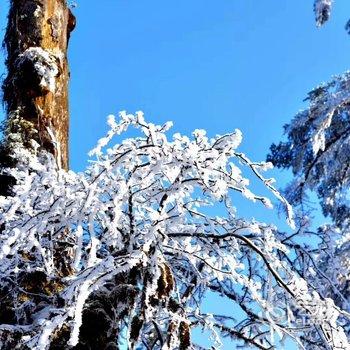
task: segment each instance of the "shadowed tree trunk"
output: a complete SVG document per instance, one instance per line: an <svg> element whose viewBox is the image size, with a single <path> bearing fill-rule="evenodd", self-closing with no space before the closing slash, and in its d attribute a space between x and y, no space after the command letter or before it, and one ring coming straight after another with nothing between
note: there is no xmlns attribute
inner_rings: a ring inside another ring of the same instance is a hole
<svg viewBox="0 0 350 350"><path fill-rule="evenodd" d="M23 146L28 150L35 152L38 147L54 155L58 167L68 170L68 126L69 122L68 109L68 91L69 69L67 59L67 49L70 33L74 29L75 19L69 9L65 0L11 0L4 43L7 54L7 76L3 84L3 98L7 114L3 129L4 135L0 150L0 168L15 167L17 162L13 157L13 152L16 147ZM96 293L91 296L84 313L80 336L81 341L75 349L114 349L116 345L117 329L111 332L116 323L113 319L113 306L123 299L124 303L131 293L120 289L125 293L113 303L110 293ZM32 291L45 295L44 289L48 286L48 277L38 271L24 275L19 286L27 291ZM4 324L15 324L15 301L6 299L7 287L0 287L0 322ZM0 176L0 195L13 195L11 190L15 180L4 172ZM57 335L50 347L51 350L67 349L68 333L63 328ZM56 247L54 251L64 258L56 260L56 266L64 278L70 272L61 265L59 260L70 260L64 255L65 245ZM16 349L16 338L6 343L5 349ZM113 282L112 285L125 283L124 278L119 276L124 283ZM0 338L6 338L6 334L0 334ZM122 313L127 314L127 307ZM36 304L41 302L37 299Z"/></svg>
<svg viewBox="0 0 350 350"><path fill-rule="evenodd" d="M7 113L7 117L4 127L4 138L1 151L1 166L14 166L11 156L14 144L19 141L27 148L31 149L37 145L33 141L54 155L59 167L68 169L68 87L69 73L67 59L67 49L70 33L74 28L75 20L68 7L65 0L11 0L4 43L7 54L6 64L8 73L3 85L3 97ZM3 178L0 194L8 194L12 179Z"/></svg>
<svg viewBox="0 0 350 350"><path fill-rule="evenodd" d="M70 33L75 27L75 19L68 8L65 0L11 0L4 45L7 52L6 64L8 73L3 85L3 97L6 108L7 116L4 126L4 139L0 147L0 170L17 166L13 153L16 148L20 146L34 153L41 149L50 152L54 157L59 168L68 169L68 88L69 72L67 58L67 49ZM79 340L76 350L98 349L112 350L118 348L117 341L124 327L123 320L130 319L136 306L136 294L140 292L145 303L145 290L139 291L136 285L143 275L140 266L127 273L117 275L103 290L92 293L85 305ZM5 286L0 286L0 324L16 324L16 313L17 301L6 297L9 291L18 288L27 293L34 306L31 312L35 314L40 308L40 304L48 291L53 296L56 292L60 281L53 281L43 272L39 270L25 273L16 280L17 285L9 283ZM64 277L70 274L71 259L73 255L63 235L61 242L54 244L55 267L59 276ZM50 346L50 350L68 349L69 327L63 327L56 335ZM0 195L13 195L12 190L14 179L9 175L0 172ZM136 344L143 322L144 314L134 317L129 327L132 341ZM9 339L3 330L0 335L2 350L18 349L18 339ZM172 288L160 288L169 292ZM28 314L28 323L33 322ZM158 291L160 296L165 291ZM145 280L146 287L149 281Z"/></svg>
<svg viewBox="0 0 350 350"><path fill-rule="evenodd" d="M66 0L11 0L9 6L8 22L4 42L7 55L6 63L7 75L3 83L3 99L6 110L6 119L3 125L3 139L0 146L0 195L6 196L13 195L12 190L15 180L3 170L18 165L13 152L20 147L34 153L43 150L50 152L54 157L59 168L68 169L68 88L69 72L67 58L67 49L70 33L74 29L75 19L67 5ZM47 290L49 277L39 271L32 271L25 274L18 279L18 285L0 285L0 324L16 324L16 313L17 301L7 297L9 291L19 287L26 291L44 295ZM0 335L2 349L17 349L17 339L6 336L6 331L1 331ZM61 253L66 247L54 247L56 253ZM40 305L40 300L35 300L36 305Z"/></svg>

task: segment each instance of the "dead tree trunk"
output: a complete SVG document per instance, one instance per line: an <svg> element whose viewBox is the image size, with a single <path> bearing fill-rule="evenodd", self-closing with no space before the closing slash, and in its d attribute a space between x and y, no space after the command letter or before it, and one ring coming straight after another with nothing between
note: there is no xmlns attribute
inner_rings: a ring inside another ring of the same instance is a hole
<svg viewBox="0 0 350 350"><path fill-rule="evenodd" d="M4 128L4 139L2 147L1 167L11 165L11 150L14 146L14 142L20 141L25 148L33 148L33 140L43 149L53 154L59 167L68 169L68 87L69 73L67 59L67 49L70 33L74 28L75 20L68 7L65 0L11 0L7 26L4 43L7 53L6 65L8 73L3 85L3 97L7 112L7 118ZM2 185L2 193L7 191L10 184Z"/></svg>
<svg viewBox="0 0 350 350"><path fill-rule="evenodd" d="M7 76L3 84L3 100L6 107L7 117L3 126L3 139L0 145L0 195L7 196L13 194L11 190L15 180L3 170L18 165L14 152L15 149L24 148L34 153L40 150L45 150L53 155L59 168L68 169L68 87L69 73L67 59L67 49L70 33L74 28L75 20L69 9L65 0L11 0L4 43L7 54L6 64L7 68ZM30 290L35 289L39 295L44 294L44 290L47 286L48 277L39 271L33 271L23 275L20 281L13 285L0 283L0 324L16 324L16 313L17 301L8 297L10 290L20 287L24 290ZM3 342L2 349L15 349L17 342L15 333L5 342L6 332L2 330L0 337ZM63 250L54 246L55 252ZM40 305L40 300L35 302Z"/></svg>
<svg viewBox="0 0 350 350"><path fill-rule="evenodd" d="M7 51L7 66L8 74L3 85L4 101L7 111L4 133L5 138L0 146L0 195L10 195L14 179L5 173L1 173L2 169L14 167L19 164L13 156L14 149L20 147L36 152L38 148L53 154L59 168L68 169L68 87L69 73L67 59L67 48L70 32L74 29L75 21L68 7L65 0L10 0L10 9L4 45ZM129 333L133 344L138 342L144 318L144 305L137 310L137 300L144 304L146 300L146 288L152 279L149 273L139 265L127 273L121 273L108 283L103 290L92 293L85 304L78 343L74 350L97 349L118 349L118 341L122 336L125 321L129 321ZM31 315L37 315L46 304L48 294L56 304L64 304L58 289L64 285L63 279L71 273L71 264L74 251L74 236L71 242L67 238L66 231L62 228L62 235L52 245L56 276L49 276L40 269L24 271L21 275L5 281L0 281L0 324L15 325L19 323L23 326L31 325L34 321ZM158 282L159 290L151 302L155 305L169 296L173 283L169 268L163 267L161 277ZM0 347L4 350L18 349L22 334L17 330L11 333L11 327L0 331ZM69 337L69 325L65 325L55 333L50 345L50 350L61 350L69 348L67 344ZM19 319L16 309L28 304L28 309L23 308L26 317ZM36 259L35 253L25 252L25 258L32 261ZM143 280L145 287L139 291L138 283ZM19 297L12 298L14 289ZM180 331L187 336L185 330ZM130 242L124 242L127 247ZM137 298L138 293L142 298Z"/></svg>

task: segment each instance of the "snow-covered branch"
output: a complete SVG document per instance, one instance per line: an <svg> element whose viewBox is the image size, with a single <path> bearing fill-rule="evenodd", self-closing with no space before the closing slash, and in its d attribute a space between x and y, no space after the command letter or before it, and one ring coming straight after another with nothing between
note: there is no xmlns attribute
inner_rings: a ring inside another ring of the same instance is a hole
<svg viewBox="0 0 350 350"><path fill-rule="evenodd" d="M17 147L18 167L8 170L16 180L13 197L1 197L0 274L2 299L0 307L9 311L2 319L0 342L4 348L20 344L32 349L45 350L59 343L72 348L85 342L98 331L101 336L94 339L97 348L104 342L120 342L125 336L129 349L137 347L171 349L195 346L190 337L192 329L200 327L209 330L215 337L215 346L219 347L221 338L227 336L262 349L271 348L271 337L277 334L276 344L288 336L298 341L306 330L314 329L315 341L326 348L346 349L349 345L338 320L345 314L328 299L323 298L306 283L279 254L288 255L288 248L280 240L273 226L238 217L231 194L238 193L271 209L271 200L249 190L249 180L242 175L242 166L249 170L252 178L262 182L275 198L287 207L288 221L292 223L291 210L287 202L262 172L269 168L270 164L253 162L237 150L242 138L239 131L209 139L203 130L195 130L191 138L178 134L169 139L168 134L171 123L160 126L145 122L142 112L131 115L121 112L119 122L111 115L108 120L111 129L91 153L94 158L86 172L79 174L58 169L52 155L43 152L36 156ZM227 318L217 315L205 315L202 309L203 298L210 291L226 296L232 303L232 317ZM139 136L113 144L113 139L133 127L139 131ZM96 327L104 328L90 330L89 325L93 317L103 317ZM241 309L244 315L241 319L233 316L235 307ZM300 314L307 323L307 327L297 327ZM276 319L276 313L286 315L285 319Z"/></svg>

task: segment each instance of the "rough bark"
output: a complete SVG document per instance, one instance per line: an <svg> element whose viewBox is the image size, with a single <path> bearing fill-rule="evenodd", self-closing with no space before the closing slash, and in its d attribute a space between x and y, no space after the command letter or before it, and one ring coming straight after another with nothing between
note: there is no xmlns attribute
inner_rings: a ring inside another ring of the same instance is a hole
<svg viewBox="0 0 350 350"><path fill-rule="evenodd" d="M7 26L4 43L7 53L6 65L8 73L3 85L3 97L7 112L7 119L5 123L2 162L4 166L8 165L13 141L13 135L20 136L22 142L27 149L31 147L34 139L41 147L54 155L58 165L64 169L68 169L68 88L69 72L67 60L67 49L70 33L74 27L75 20L68 7L65 0L11 0Z"/></svg>
<svg viewBox="0 0 350 350"><path fill-rule="evenodd" d="M7 75L3 83L3 101L6 108L7 116L3 126L3 139L0 145L0 195L13 195L12 190L15 180L3 170L9 167L16 167L18 163L13 155L16 148L22 147L34 153L43 150L50 152L54 157L59 168L68 169L68 88L69 72L67 58L67 49L70 33L74 28L75 20L65 0L10 0L8 22L4 42L7 55L6 63ZM23 274L16 284L11 285L12 289L20 287L25 291L34 291L39 295L46 295L49 288L53 294L58 287L48 279L44 272L34 271ZM0 308L1 312L0 323L5 324L16 324L15 310L22 301L8 298L8 287L0 285ZM5 350L18 348L19 335L13 334L9 335L2 331L0 337L2 344L1 348ZM65 247L54 247L56 253L62 256ZM42 300L38 297L32 301L39 306Z"/></svg>
<svg viewBox="0 0 350 350"><path fill-rule="evenodd" d="M68 89L69 71L67 59L67 49L70 33L75 25L75 20L68 7L65 0L10 0L10 9L4 44L7 52L7 67L8 73L3 85L3 96L7 111L7 117L4 127L4 139L0 147L0 169L16 166L16 159L12 158L13 149L18 146L18 142L27 149L35 151L36 145L54 155L59 167L68 169ZM141 272L140 268L135 268L130 273L117 275L103 290L92 293L85 305L79 339L79 344L73 349L103 349L110 350L118 348L117 340L123 327L122 321L130 319L132 312L135 308L136 296L139 291L137 287ZM45 296L47 291L55 295L60 279L53 281L41 271L34 271L22 275L18 286L11 285L12 290L18 287L27 292L34 293L39 297L31 298L34 305L33 313L44 300L39 295ZM19 301L7 298L8 289L0 286L0 310L5 311L0 314L0 324L16 324L15 311ZM61 278L70 274L71 251L66 254L67 246L63 237L61 242L54 244L55 266ZM58 331L50 346L50 350L68 349L69 329L68 325ZM159 282L159 295L153 301L167 297L172 287L173 279L169 280L164 276L171 270L165 265L162 269L162 278ZM11 195L13 180L10 176L0 173L0 195ZM5 350L16 349L21 335L14 334L10 336L0 331L0 337L6 338ZM132 322L130 331L137 342L143 322ZM28 314L28 324L32 321Z"/></svg>

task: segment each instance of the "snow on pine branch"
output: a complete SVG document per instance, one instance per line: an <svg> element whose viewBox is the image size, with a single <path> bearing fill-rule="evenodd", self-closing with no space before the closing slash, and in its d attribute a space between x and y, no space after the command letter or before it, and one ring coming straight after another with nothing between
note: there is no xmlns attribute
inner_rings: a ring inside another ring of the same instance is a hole
<svg viewBox="0 0 350 350"><path fill-rule="evenodd" d="M19 146L15 156L19 161L17 168L8 170L17 180L13 197L0 197L0 292L7 295L0 306L9 310L11 322L0 324L0 345L4 348L12 346L17 339L21 348L45 350L58 341L65 341L65 346L73 347L83 340L80 330L84 325L84 308L88 308L96 296L107 299L116 319L111 321L110 330L118 342L125 334L129 349L134 347L173 349L190 344L190 329L197 327L208 329L218 341L225 335L261 349L271 348L271 338L275 332L281 342L288 336L299 342L304 329L293 322L287 324L272 317L276 312L290 315L292 307L296 316L302 314L316 334L316 342L326 348L347 349L349 344L338 320L347 316L328 299L323 299L279 257L288 254L288 249L278 240L273 226L238 217L232 202L232 193L238 193L249 199L271 207L270 199L252 192L249 188L249 180L242 175L242 167L250 169L253 177L260 181L287 207L287 202L262 173L271 166L267 163L255 163L237 150L242 138L240 131L209 139L204 130L195 130L191 138L176 133L170 140L167 135L171 122L161 126L146 122L141 112L131 115L121 111L119 122L112 115L108 119L110 130L91 153L95 158L84 173L66 172L57 168L50 154L42 153L35 157ZM201 304L206 291L214 291L230 300L245 313L243 321L232 317L228 323L219 315L204 315ZM139 136L113 144L113 138L128 131L132 127L139 131ZM291 210L288 206L288 221L292 223Z"/></svg>
<svg viewBox="0 0 350 350"><path fill-rule="evenodd" d="M315 0L314 3L314 9L316 20L316 22L317 26L321 26L326 22L327 22L330 17L332 6L333 0Z"/></svg>
<svg viewBox="0 0 350 350"><path fill-rule="evenodd" d="M329 19L331 15L334 0L314 0L314 7L315 19L317 27L320 27L324 25ZM348 20L345 25L345 29L349 35L350 33L350 20Z"/></svg>
<svg viewBox="0 0 350 350"><path fill-rule="evenodd" d="M349 126L350 80L350 73L346 72L341 75L333 77L331 81L321 85L312 90L308 95L309 106L304 110L300 111L285 128L287 140L271 147L271 155L267 158L277 166L286 168L291 167L295 176L295 180L289 187L287 197L293 205L299 204L306 198L308 190L315 191L319 198L324 214L331 217L339 227L348 227L350 211L347 194L350 181L348 166L350 158L349 143L350 130Z"/></svg>

